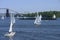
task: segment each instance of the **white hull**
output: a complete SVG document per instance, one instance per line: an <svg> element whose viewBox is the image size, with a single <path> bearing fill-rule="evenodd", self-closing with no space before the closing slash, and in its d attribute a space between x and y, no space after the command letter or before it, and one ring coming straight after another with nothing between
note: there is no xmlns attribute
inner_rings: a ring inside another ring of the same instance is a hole
<svg viewBox="0 0 60 40"><path fill-rule="evenodd" d="M40 25L42 23L33 23L36 25Z"/></svg>
<svg viewBox="0 0 60 40"><path fill-rule="evenodd" d="M7 33L3 36L9 37L13 37L15 34L15 32L9 32L11 33Z"/></svg>

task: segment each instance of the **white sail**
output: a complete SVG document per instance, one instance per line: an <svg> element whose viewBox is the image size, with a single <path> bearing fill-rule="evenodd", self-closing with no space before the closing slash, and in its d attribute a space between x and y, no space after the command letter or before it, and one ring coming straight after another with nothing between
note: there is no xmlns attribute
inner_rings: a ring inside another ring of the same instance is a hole
<svg viewBox="0 0 60 40"><path fill-rule="evenodd" d="M11 21L10 25L9 32L12 32L12 28L14 23L15 23L15 19L14 16L11 15Z"/></svg>
<svg viewBox="0 0 60 40"><path fill-rule="evenodd" d="M2 16L1 19L4 19L4 16Z"/></svg>
<svg viewBox="0 0 60 40"><path fill-rule="evenodd" d="M9 32L12 32L12 29L13 23L11 22L9 30Z"/></svg>
<svg viewBox="0 0 60 40"><path fill-rule="evenodd" d="M14 24L15 23L15 19L13 15L12 20L13 20L12 23Z"/></svg>
<svg viewBox="0 0 60 40"><path fill-rule="evenodd" d="M39 18L39 15L37 15L36 20L35 18L34 24L36 24Z"/></svg>
<svg viewBox="0 0 60 40"><path fill-rule="evenodd" d="M41 24L41 20L42 16L40 15L38 20L38 24Z"/></svg>
<svg viewBox="0 0 60 40"><path fill-rule="evenodd" d="M56 18L56 15L54 13L53 18Z"/></svg>
<svg viewBox="0 0 60 40"><path fill-rule="evenodd" d="M42 16L40 15L41 16L38 15L35 20L34 24L40 25L41 24L41 20Z"/></svg>

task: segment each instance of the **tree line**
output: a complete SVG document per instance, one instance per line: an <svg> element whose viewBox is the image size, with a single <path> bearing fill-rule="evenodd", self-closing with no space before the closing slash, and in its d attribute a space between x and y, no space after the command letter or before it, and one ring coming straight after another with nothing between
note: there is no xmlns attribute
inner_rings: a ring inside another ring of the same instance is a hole
<svg viewBox="0 0 60 40"><path fill-rule="evenodd" d="M46 16L47 17L52 17L55 13L56 17L60 17L60 11L45 11L43 12L36 12L32 13L23 14L23 16L28 17L36 17L37 15L37 13L39 14L38 15Z"/></svg>
<svg viewBox="0 0 60 40"><path fill-rule="evenodd" d="M31 13L23 14L22 17L36 17L37 15L37 13L39 14L38 15L42 15L44 17L52 17L55 13L56 17L60 17L60 11L45 11L43 12L38 12ZM18 14L16 14L15 17L19 16L20 17L21 17L20 13ZM8 15L8 14L7 13L7 15Z"/></svg>

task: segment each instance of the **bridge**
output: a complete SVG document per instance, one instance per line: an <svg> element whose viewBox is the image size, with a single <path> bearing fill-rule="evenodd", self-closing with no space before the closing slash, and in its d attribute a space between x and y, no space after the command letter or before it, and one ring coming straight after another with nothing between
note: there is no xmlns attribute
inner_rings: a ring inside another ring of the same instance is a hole
<svg viewBox="0 0 60 40"><path fill-rule="evenodd" d="M22 16L24 17L17 17L15 17L21 20L35 20L36 17L25 17L23 16L25 15L21 14L20 13L15 11L11 9L5 8L0 8L0 17L4 16L5 17L9 17L11 13L12 14L15 16L17 14L20 14ZM42 20L55 20L56 18L49 17L49 18L46 17L42 15ZM18 16L19 15L17 15L17 16Z"/></svg>

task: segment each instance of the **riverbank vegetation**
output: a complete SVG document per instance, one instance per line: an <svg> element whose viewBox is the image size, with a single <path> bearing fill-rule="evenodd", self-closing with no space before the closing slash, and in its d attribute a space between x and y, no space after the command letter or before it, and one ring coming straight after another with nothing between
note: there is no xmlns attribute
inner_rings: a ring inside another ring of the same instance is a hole
<svg viewBox="0 0 60 40"><path fill-rule="evenodd" d="M28 17L36 17L37 15L37 13L40 15L48 17L52 17L55 13L56 17L58 17L59 19L60 15L60 11L46 11L42 12L38 12L31 13L23 14L23 16ZM21 15L20 14L16 14L15 17L18 16L20 17Z"/></svg>

